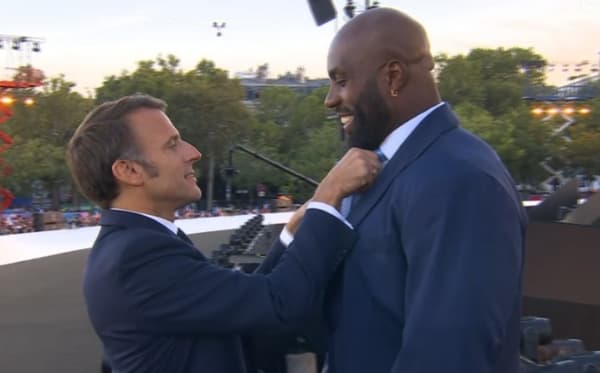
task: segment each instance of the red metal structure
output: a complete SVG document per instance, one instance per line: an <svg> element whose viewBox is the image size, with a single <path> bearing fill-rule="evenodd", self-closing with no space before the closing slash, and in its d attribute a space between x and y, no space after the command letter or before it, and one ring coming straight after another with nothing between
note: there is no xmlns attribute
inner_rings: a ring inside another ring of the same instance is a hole
<svg viewBox="0 0 600 373"><path fill-rule="evenodd" d="M9 79L3 80L0 76L0 125L8 121L13 114L11 107L15 102L20 90L34 88L43 85L44 75L42 71L32 67L28 60L24 65L23 56L29 59L31 52L40 52L41 39L22 36L0 35L0 50L6 48L10 58L13 52L20 57L16 69L9 66L5 68L16 70L14 76ZM11 170L10 166L3 160L2 155L13 143L12 138L0 128L0 182L10 174ZM13 194L0 183L0 211L9 207L14 199ZM26 97L23 103L27 105L33 104L33 99Z"/></svg>

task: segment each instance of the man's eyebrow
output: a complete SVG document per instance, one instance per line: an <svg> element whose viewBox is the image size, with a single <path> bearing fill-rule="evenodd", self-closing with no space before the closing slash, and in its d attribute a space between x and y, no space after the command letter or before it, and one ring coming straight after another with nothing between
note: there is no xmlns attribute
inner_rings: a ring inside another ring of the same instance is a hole
<svg viewBox="0 0 600 373"><path fill-rule="evenodd" d="M332 69L328 72L330 79L335 79L336 77L343 76L344 74L338 67Z"/></svg>

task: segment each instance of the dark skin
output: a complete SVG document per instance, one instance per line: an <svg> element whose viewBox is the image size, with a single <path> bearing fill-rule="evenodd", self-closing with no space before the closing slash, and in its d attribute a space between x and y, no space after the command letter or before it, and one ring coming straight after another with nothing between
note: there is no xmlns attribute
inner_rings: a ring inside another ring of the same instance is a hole
<svg viewBox="0 0 600 373"><path fill-rule="evenodd" d="M349 139L349 145L374 150L398 126L441 101L431 71L434 65L430 51L426 33L422 26L406 15L393 9L380 8L367 11L356 17L346 24L335 37L330 48L328 58L328 68L331 81L330 89L325 101L326 106L337 109Z"/></svg>

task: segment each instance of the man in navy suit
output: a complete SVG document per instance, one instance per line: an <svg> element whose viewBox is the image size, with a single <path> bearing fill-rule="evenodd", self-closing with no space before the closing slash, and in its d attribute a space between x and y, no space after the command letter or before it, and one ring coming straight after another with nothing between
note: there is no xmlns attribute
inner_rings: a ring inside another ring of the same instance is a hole
<svg viewBox="0 0 600 373"><path fill-rule="evenodd" d="M101 229L90 253L85 270L83 289L90 320L104 347L105 361L115 372L182 372L241 373L246 371L239 334L248 332L286 329L298 324L314 310L330 277L356 239L355 233L337 212L342 198L371 184L380 169L380 164L374 152L357 149L350 150L321 182L313 197L313 204L298 227L294 218L288 228L295 233L295 241L284 250L281 244L273 251L284 255L264 261L273 270L268 274L249 275L211 265L174 222L175 210L201 197L193 166L202 156L195 147L183 140L165 113L165 103L150 96L135 95L100 105L85 118L68 144L67 159L73 178L84 195L102 207Z"/></svg>
<svg viewBox="0 0 600 373"><path fill-rule="evenodd" d="M334 38L327 56L331 84L325 104L337 111L351 147L375 150L386 160L381 173L369 189L343 200L342 209L358 234L358 240L332 281L325 299L325 314L328 330L328 373L512 373L518 371L521 286L526 218L511 177L496 154L486 143L463 129L448 104L441 102L432 72L434 64L425 30L419 23L400 11L380 8L366 11L348 22Z"/></svg>

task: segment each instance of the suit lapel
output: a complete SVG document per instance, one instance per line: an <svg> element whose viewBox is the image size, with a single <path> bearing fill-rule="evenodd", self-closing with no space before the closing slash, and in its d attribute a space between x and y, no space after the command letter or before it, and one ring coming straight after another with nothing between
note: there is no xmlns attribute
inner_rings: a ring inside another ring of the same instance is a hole
<svg viewBox="0 0 600 373"><path fill-rule="evenodd" d="M372 186L365 192L361 195L360 199L353 207L348 216L348 220L356 229L390 186L395 177L413 162L433 143L443 134L459 126L458 120L447 104L446 104L431 112L406 140L388 162Z"/></svg>
<svg viewBox="0 0 600 373"><path fill-rule="evenodd" d="M183 240L190 245L194 246L193 245L193 243L189 237L180 229L178 229L177 234L177 236Z"/></svg>

